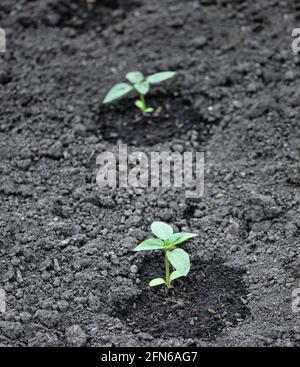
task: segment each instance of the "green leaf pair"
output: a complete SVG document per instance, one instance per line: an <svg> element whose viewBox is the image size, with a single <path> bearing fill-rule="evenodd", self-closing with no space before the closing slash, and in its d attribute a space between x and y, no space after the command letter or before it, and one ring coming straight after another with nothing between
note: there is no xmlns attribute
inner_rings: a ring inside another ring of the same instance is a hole
<svg viewBox="0 0 300 367"><path fill-rule="evenodd" d="M164 250L165 256L166 278L156 278L151 280L149 284L151 287L164 284L169 288L171 287L171 282L176 279L187 275L190 270L190 259L188 254L183 249L174 247L198 235L196 234L184 232L174 233L171 226L162 222L153 222L151 226L151 232L158 238L153 238L145 240L136 247L133 251L160 250ZM175 270L170 275L169 262Z"/></svg>
<svg viewBox="0 0 300 367"><path fill-rule="evenodd" d="M139 108L144 116L154 111L154 108L146 106L145 96L150 90L152 84L157 84L173 77L177 74L171 71L161 72L150 75L146 78L140 71L135 71L127 73L126 78L131 84L125 82L119 83L112 87L105 97L103 101L104 104L109 103L122 97L130 92L134 90L139 94L140 99L135 102L135 106Z"/></svg>

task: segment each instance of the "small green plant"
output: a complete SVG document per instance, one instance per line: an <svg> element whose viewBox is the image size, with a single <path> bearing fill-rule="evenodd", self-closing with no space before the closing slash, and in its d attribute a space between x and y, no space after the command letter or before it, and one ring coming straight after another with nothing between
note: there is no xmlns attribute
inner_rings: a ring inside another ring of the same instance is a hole
<svg viewBox="0 0 300 367"><path fill-rule="evenodd" d="M136 107L140 109L140 110L144 116L155 111L152 107L147 106L145 96L150 90L152 84L158 84L173 77L177 74L171 71L161 72L150 75L146 77L139 71L135 71L133 72L129 72L126 77L130 84L125 82L116 84L114 87L112 87L105 97L103 101L104 104L109 103L122 97L134 90L139 94L139 100L136 100L135 103Z"/></svg>
<svg viewBox="0 0 300 367"><path fill-rule="evenodd" d="M150 281L149 285L152 287L164 284L166 285L168 289L171 288L171 282L176 279L187 275L190 270L190 257L183 249L175 247L178 245L198 235L186 232L174 233L171 226L162 222L153 222L151 226L151 231L157 238L148 239L139 244L133 251L158 250L163 250L165 254L165 279L161 278L156 278ZM170 263L175 269L170 275Z"/></svg>

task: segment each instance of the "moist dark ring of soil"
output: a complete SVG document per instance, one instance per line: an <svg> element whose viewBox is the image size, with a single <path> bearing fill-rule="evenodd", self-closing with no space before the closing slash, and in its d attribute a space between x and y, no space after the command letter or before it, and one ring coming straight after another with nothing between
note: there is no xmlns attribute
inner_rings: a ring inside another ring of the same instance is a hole
<svg viewBox="0 0 300 367"><path fill-rule="evenodd" d="M249 309L245 306L242 300L248 292L242 279L244 273L242 269L231 268L223 264L221 259L206 261L194 260L192 269L186 278L177 279L173 282L174 287L168 292L164 286L151 288L146 285L152 278L163 275L163 257L155 256L152 260L148 258L142 265L141 280L141 294L137 297L126 302L121 302L115 305L115 315L127 322L128 326L134 329L139 328L143 331L149 333L155 337L170 337L179 336L188 338L199 337L208 340L213 340L223 329L227 325L235 325L245 319L250 313Z"/></svg>
<svg viewBox="0 0 300 367"><path fill-rule="evenodd" d="M205 142L212 135L212 127L219 121L209 122L201 112L193 108L190 100L181 96L176 92L172 97L172 92L168 94L165 92L156 92L155 95L151 94L148 98L148 105L155 108L155 112L151 117L144 118L134 105L134 97L119 101L113 105L108 107L101 107L99 113L99 120L97 125L105 140L114 143L121 140L124 143L136 145L150 146L172 140L172 139L185 137L187 140L193 132L197 132L197 138L200 143ZM102 119L105 114L106 118Z"/></svg>

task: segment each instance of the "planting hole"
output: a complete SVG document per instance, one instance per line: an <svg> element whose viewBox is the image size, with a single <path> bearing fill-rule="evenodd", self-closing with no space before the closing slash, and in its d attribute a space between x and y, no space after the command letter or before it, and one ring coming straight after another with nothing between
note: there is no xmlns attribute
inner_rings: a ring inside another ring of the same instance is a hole
<svg viewBox="0 0 300 367"><path fill-rule="evenodd" d="M110 106L101 106L99 116L99 120L97 124L104 139L115 144L119 139L126 144L137 145L151 146L178 138L192 139L193 133L198 135L197 139L200 143L207 141L212 134L212 126L219 121L210 122L200 113L194 109L189 99L185 99L177 95L172 96L159 92L155 92L153 96L149 95L147 99L148 105L154 107L155 111L150 117L142 117L137 109L133 104L132 99L125 99L120 102Z"/></svg>
<svg viewBox="0 0 300 367"><path fill-rule="evenodd" d="M240 269L231 268L223 264L222 260L199 261L193 260L191 271L187 278L180 278L174 282L174 287L167 296L166 287L158 287L151 289L147 286L149 279L163 275L161 266L163 258L156 255L150 262L149 255L141 267L141 285L142 293L136 298L123 303L115 304L115 315L126 322L133 329L140 329L156 337L197 337L212 341L223 329L227 325L235 325L245 319L250 313L249 309L245 306L242 300L248 293L242 279L244 271Z"/></svg>

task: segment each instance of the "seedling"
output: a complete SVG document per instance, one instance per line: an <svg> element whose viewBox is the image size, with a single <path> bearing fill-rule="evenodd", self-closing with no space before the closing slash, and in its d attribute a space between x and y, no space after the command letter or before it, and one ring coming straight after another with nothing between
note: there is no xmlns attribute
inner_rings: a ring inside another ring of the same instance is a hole
<svg viewBox="0 0 300 367"><path fill-rule="evenodd" d="M141 111L144 116L154 111L154 109L146 104L145 96L150 90L152 84L158 84L173 77L177 74L171 71L161 72L150 75L146 77L138 71L127 73L126 77L130 84L126 82L119 83L112 87L105 97L103 101L104 104L109 103L120 98L124 96L133 90L137 92L139 96L139 100L135 100L135 106Z"/></svg>
<svg viewBox="0 0 300 367"><path fill-rule="evenodd" d="M153 222L151 226L151 231L157 238L148 239L139 244L133 251L159 250L163 250L165 254L165 279L161 278L155 278L148 283L151 287L165 284L169 290L171 287L171 282L180 277L187 276L190 270L190 257L183 249L175 247L178 245L198 235L186 232L174 233L171 226L162 222ZM170 263L174 267L174 271L170 275Z"/></svg>

